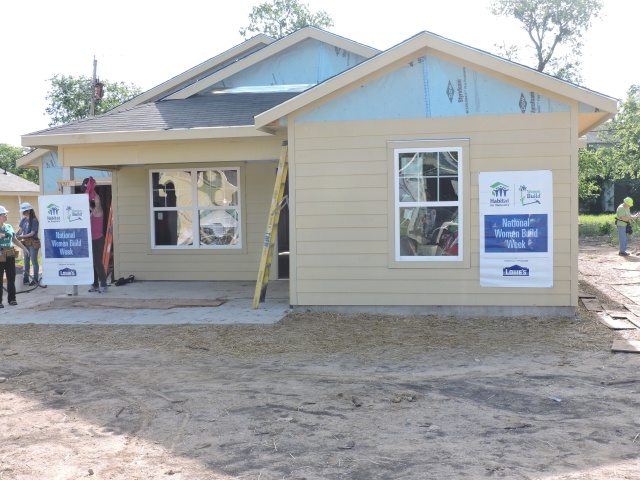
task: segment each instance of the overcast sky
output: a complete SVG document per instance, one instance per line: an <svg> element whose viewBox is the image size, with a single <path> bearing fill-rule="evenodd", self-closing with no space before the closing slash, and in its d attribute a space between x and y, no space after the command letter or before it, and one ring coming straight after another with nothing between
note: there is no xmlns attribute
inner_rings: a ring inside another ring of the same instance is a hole
<svg viewBox="0 0 640 480"><path fill-rule="evenodd" d="M3 69L0 78L0 143L20 146L20 135L47 128L49 120L45 114L48 79L55 74L91 76L94 55L98 61L98 76L102 79L132 83L146 90L244 41L237 31L246 25L252 8L263 0L182 0L178 2L139 0L88 1L84 0L11 0L1 3L0 51ZM486 51L496 52L495 44L527 44L526 34L512 21L491 15L488 9L491 0L396 0L380 3L361 0L301 0L313 11L323 9L335 20L332 32L379 49L386 49L422 31L426 30ZM630 85L640 83L640 65L636 42L629 41L640 19L640 1L604 0L603 18L596 20L584 39L583 82L585 87L618 98L624 98Z"/></svg>

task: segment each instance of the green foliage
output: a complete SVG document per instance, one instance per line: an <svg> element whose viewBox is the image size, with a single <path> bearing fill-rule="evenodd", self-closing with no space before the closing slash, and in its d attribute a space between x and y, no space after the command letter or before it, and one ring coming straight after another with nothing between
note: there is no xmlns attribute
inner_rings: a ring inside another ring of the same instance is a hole
<svg viewBox="0 0 640 480"><path fill-rule="evenodd" d="M92 79L84 76L76 77L57 74L50 78L51 87L46 97L49 102L48 106L45 110L51 119L49 127L78 120L89 117L92 94ZM104 113L121 104L140 93L140 89L134 85L121 82L115 82L101 81L104 85L104 97L100 100L96 100L95 111L96 115Z"/></svg>
<svg viewBox="0 0 640 480"><path fill-rule="evenodd" d="M492 0L491 10L494 15L500 15L513 18L518 21L526 32L535 49L535 67L538 71L548 73L562 79L577 82L581 81L579 72L583 33L591 26L591 20L599 16L602 6L602 0ZM509 58L514 59L514 46L505 47L499 47L510 54Z"/></svg>
<svg viewBox="0 0 640 480"><path fill-rule="evenodd" d="M314 26L320 28L328 28L333 26L333 20L325 11L311 12L306 4L302 4L297 0L272 0L254 7L249 17L249 24L246 28L241 28L239 33L245 38L262 33L277 39L285 36L297 30L306 26Z"/></svg>
<svg viewBox="0 0 640 480"><path fill-rule="evenodd" d="M32 169L16 168L16 160L24 155L28 153L28 149L20 147L14 147L7 144L0 144L0 169L5 170L17 175L37 184L39 183L39 176L37 170Z"/></svg>
<svg viewBox="0 0 640 480"><path fill-rule="evenodd" d="M579 235L583 237L594 236L611 235L615 230L614 222L615 214L604 214L602 215L579 215Z"/></svg>
<svg viewBox="0 0 640 480"><path fill-rule="evenodd" d="M628 91L628 95L615 119L607 123L599 134L601 146L595 149L581 149L579 160L579 196L582 201L598 196L601 190L600 186L604 180L611 180L636 179L640 178L640 85L632 85Z"/></svg>

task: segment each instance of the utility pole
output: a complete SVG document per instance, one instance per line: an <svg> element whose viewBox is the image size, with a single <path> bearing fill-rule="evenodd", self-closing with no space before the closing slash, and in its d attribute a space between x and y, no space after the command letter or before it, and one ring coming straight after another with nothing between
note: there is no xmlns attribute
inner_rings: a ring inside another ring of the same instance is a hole
<svg viewBox="0 0 640 480"><path fill-rule="evenodd" d="M97 79L96 75L97 67L97 60L94 55L93 64L93 71L91 87L91 96L90 109L89 116L91 117L95 116L96 96L96 87Z"/></svg>

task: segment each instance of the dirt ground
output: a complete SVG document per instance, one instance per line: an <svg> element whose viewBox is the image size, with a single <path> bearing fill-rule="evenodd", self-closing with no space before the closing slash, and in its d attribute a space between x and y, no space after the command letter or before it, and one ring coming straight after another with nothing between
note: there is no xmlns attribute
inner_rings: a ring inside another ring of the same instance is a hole
<svg viewBox="0 0 640 480"><path fill-rule="evenodd" d="M610 352L612 341L621 335L637 339L637 331L615 332L600 324L593 313L581 308L576 319L404 317L292 314L275 326L0 326L0 479L314 479L465 479L488 478L531 479L640 479L640 355ZM632 268L640 257L619 258L604 238L581 245L581 288L614 308L631 302L615 288L624 279L633 286Z"/></svg>

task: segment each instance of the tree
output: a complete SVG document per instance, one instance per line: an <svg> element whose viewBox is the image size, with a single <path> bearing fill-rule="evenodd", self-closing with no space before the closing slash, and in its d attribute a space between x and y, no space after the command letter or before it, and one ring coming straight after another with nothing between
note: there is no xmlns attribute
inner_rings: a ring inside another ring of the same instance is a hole
<svg viewBox="0 0 640 480"><path fill-rule="evenodd" d="M627 93L627 97L615 119L607 123L598 135L599 147L581 150L579 161L579 195L581 200L585 201L598 196L601 191L601 185L605 179L613 181L619 180L640 178L640 84L631 86Z"/></svg>
<svg viewBox="0 0 640 480"><path fill-rule="evenodd" d="M311 12L306 4L299 3L299 0L272 0L254 7L249 17L250 22L248 26L240 29L240 33L245 39L259 33L263 33L275 38L281 38L297 30L306 26L314 26L320 28L328 28L333 26L333 20L325 11Z"/></svg>
<svg viewBox="0 0 640 480"><path fill-rule="evenodd" d="M516 19L527 33L535 49L535 67L538 71L548 73L557 77L577 83L581 81L580 72L580 62L583 34L591 25L592 19L598 17L602 8L602 0L493 0L491 10L494 15L500 15ZM502 51L512 54L506 58L513 59L514 46L497 47Z"/></svg>
<svg viewBox="0 0 640 480"><path fill-rule="evenodd" d="M6 144L0 144L0 169L8 171L35 183L39 183L38 171L33 169L16 168L16 160L26 154L29 150L20 147L16 147Z"/></svg>
<svg viewBox="0 0 640 480"><path fill-rule="evenodd" d="M46 97L49 103L45 110L51 119L49 127L78 120L89 117L92 94L92 80L84 76L76 77L57 74L50 78L51 88ZM142 92L136 85L119 82L113 82L104 81L104 98L96 100L95 113L100 114L108 111Z"/></svg>

